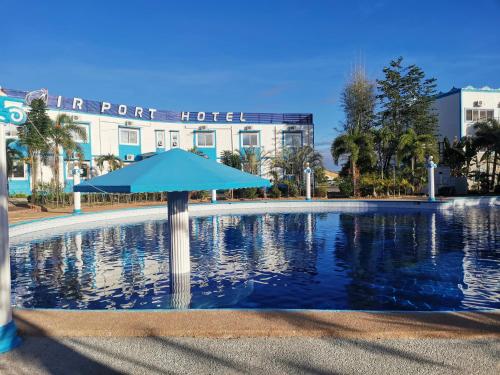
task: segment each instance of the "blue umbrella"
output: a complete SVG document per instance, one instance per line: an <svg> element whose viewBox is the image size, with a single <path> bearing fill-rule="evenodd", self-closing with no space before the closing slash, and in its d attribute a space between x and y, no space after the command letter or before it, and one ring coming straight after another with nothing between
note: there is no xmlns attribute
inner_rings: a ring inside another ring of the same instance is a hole
<svg viewBox="0 0 500 375"><path fill-rule="evenodd" d="M189 191L220 189L231 189L257 187L270 187L269 180L235 169L186 151L179 149L172 149L126 167L83 182L74 187L75 192L135 193L148 192L167 192L168 208L168 218L170 230L170 274L181 274L190 272L188 196Z"/></svg>
<svg viewBox="0 0 500 375"><path fill-rule="evenodd" d="M270 187L270 181L259 177L213 161L192 153L179 149L173 149L167 152L161 153L123 168L78 184L74 189L75 192L137 193L152 192L173 192L221 189L233 189L255 187Z"/></svg>

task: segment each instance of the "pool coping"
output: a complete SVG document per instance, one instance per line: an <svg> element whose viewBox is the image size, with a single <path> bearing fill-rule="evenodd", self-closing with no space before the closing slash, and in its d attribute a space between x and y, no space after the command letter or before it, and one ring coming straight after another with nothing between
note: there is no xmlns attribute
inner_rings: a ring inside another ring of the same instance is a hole
<svg viewBox="0 0 500 375"><path fill-rule="evenodd" d="M281 201L277 200L232 202L198 203L188 205L190 216L205 216L227 214L269 213L271 209L281 212L288 210L301 210L305 209L326 211L345 210L362 210L379 209L448 211L455 208L472 207L495 207L500 208L500 196L482 196L476 197L455 198L442 201L400 200L315 200L308 201L302 200ZM159 217L166 214L166 205L158 206L136 207L85 213L72 214L25 221L9 225L9 236L12 238L41 231L82 224L105 222L112 220L132 218L139 220L148 217Z"/></svg>
<svg viewBox="0 0 500 375"><path fill-rule="evenodd" d="M407 339L430 338L454 339L500 338L500 310L448 312L387 312L303 310L197 310L145 311L135 310L109 311L88 311L37 309L14 309L13 316L21 334L27 336L76 337L184 337L207 338L298 337L325 337L367 339Z"/></svg>

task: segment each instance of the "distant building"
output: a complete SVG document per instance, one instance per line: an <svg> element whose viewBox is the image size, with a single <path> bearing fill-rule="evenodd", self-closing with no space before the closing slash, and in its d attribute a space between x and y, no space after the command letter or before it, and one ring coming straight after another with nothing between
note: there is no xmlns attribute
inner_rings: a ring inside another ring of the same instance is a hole
<svg viewBox="0 0 500 375"><path fill-rule="evenodd" d="M438 117L438 127L440 152L442 153L444 149L443 142L445 137L452 143L455 139L458 140L465 136L473 136L475 133L474 124L478 122L485 121L489 119L500 119L500 89L493 89L488 87L478 88L468 86L464 88L453 88L448 92L438 94L435 105ZM436 169L436 187L438 192L441 187L453 187L456 194L463 194L467 193L468 183L466 177L455 177L451 176L450 169L445 166L441 166Z"/></svg>
<svg viewBox="0 0 500 375"><path fill-rule="evenodd" d="M277 156L285 148L292 150L308 145L314 146L314 132L313 115L309 113L276 113L171 111L100 101L88 100L76 97L52 96L48 95L48 114L54 120L59 113L65 113L72 116L74 122L81 126L87 134L87 140L77 139L83 151L83 161L84 179L96 174L107 173L97 168L96 158L102 155L112 154L120 158L125 164L132 163L146 157L175 148L191 149L195 147L207 157L214 160L219 160L223 151L237 151L244 152L250 148L263 153L267 159ZM9 194L30 194L32 187L31 168L21 159L16 161L12 173L9 177ZM72 189L72 173L75 156L61 152L60 165L60 184L64 184L67 191ZM37 180L43 182L50 182L53 178L53 160L48 159L39 170ZM28 92L0 87L0 96L24 98ZM7 138L17 138L17 128L14 126L7 126ZM11 145L26 154L26 150L18 144ZM268 171L261 169L261 174L265 176Z"/></svg>
<svg viewBox="0 0 500 375"><path fill-rule="evenodd" d="M487 87L479 89L470 86L463 88L453 88L448 92L439 94L434 105L438 115L438 119L440 142L446 137L452 142L455 138L459 139L465 136L469 136L474 135L474 123L494 118L498 120L500 117L500 89L494 89Z"/></svg>

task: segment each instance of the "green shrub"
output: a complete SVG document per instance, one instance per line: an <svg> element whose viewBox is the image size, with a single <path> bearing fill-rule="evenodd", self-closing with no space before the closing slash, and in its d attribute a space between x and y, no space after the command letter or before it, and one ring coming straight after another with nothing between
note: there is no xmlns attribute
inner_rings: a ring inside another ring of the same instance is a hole
<svg viewBox="0 0 500 375"><path fill-rule="evenodd" d="M242 197L245 198L249 199L253 199L257 198L258 194L258 189L256 188L244 188L246 189L241 189Z"/></svg>
<svg viewBox="0 0 500 375"><path fill-rule="evenodd" d="M275 183L270 190L269 195L272 198L281 198L281 192L277 185Z"/></svg>
<svg viewBox="0 0 500 375"><path fill-rule="evenodd" d="M341 194L345 196L352 196L353 194L353 186L352 181L351 179L347 177L348 178L339 178L338 181L338 186Z"/></svg>
<svg viewBox="0 0 500 375"><path fill-rule="evenodd" d="M315 196L319 198L325 198L327 195L327 186L323 185L320 185L316 187L315 192Z"/></svg>

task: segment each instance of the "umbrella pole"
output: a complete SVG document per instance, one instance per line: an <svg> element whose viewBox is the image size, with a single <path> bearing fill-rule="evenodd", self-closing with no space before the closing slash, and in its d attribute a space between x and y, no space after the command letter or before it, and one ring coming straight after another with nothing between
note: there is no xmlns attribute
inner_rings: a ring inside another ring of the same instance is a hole
<svg viewBox="0 0 500 375"><path fill-rule="evenodd" d="M168 200L168 217L170 233L170 274L181 274L190 272L189 227L188 198L188 194L187 190L182 192L168 192L167 198Z"/></svg>

